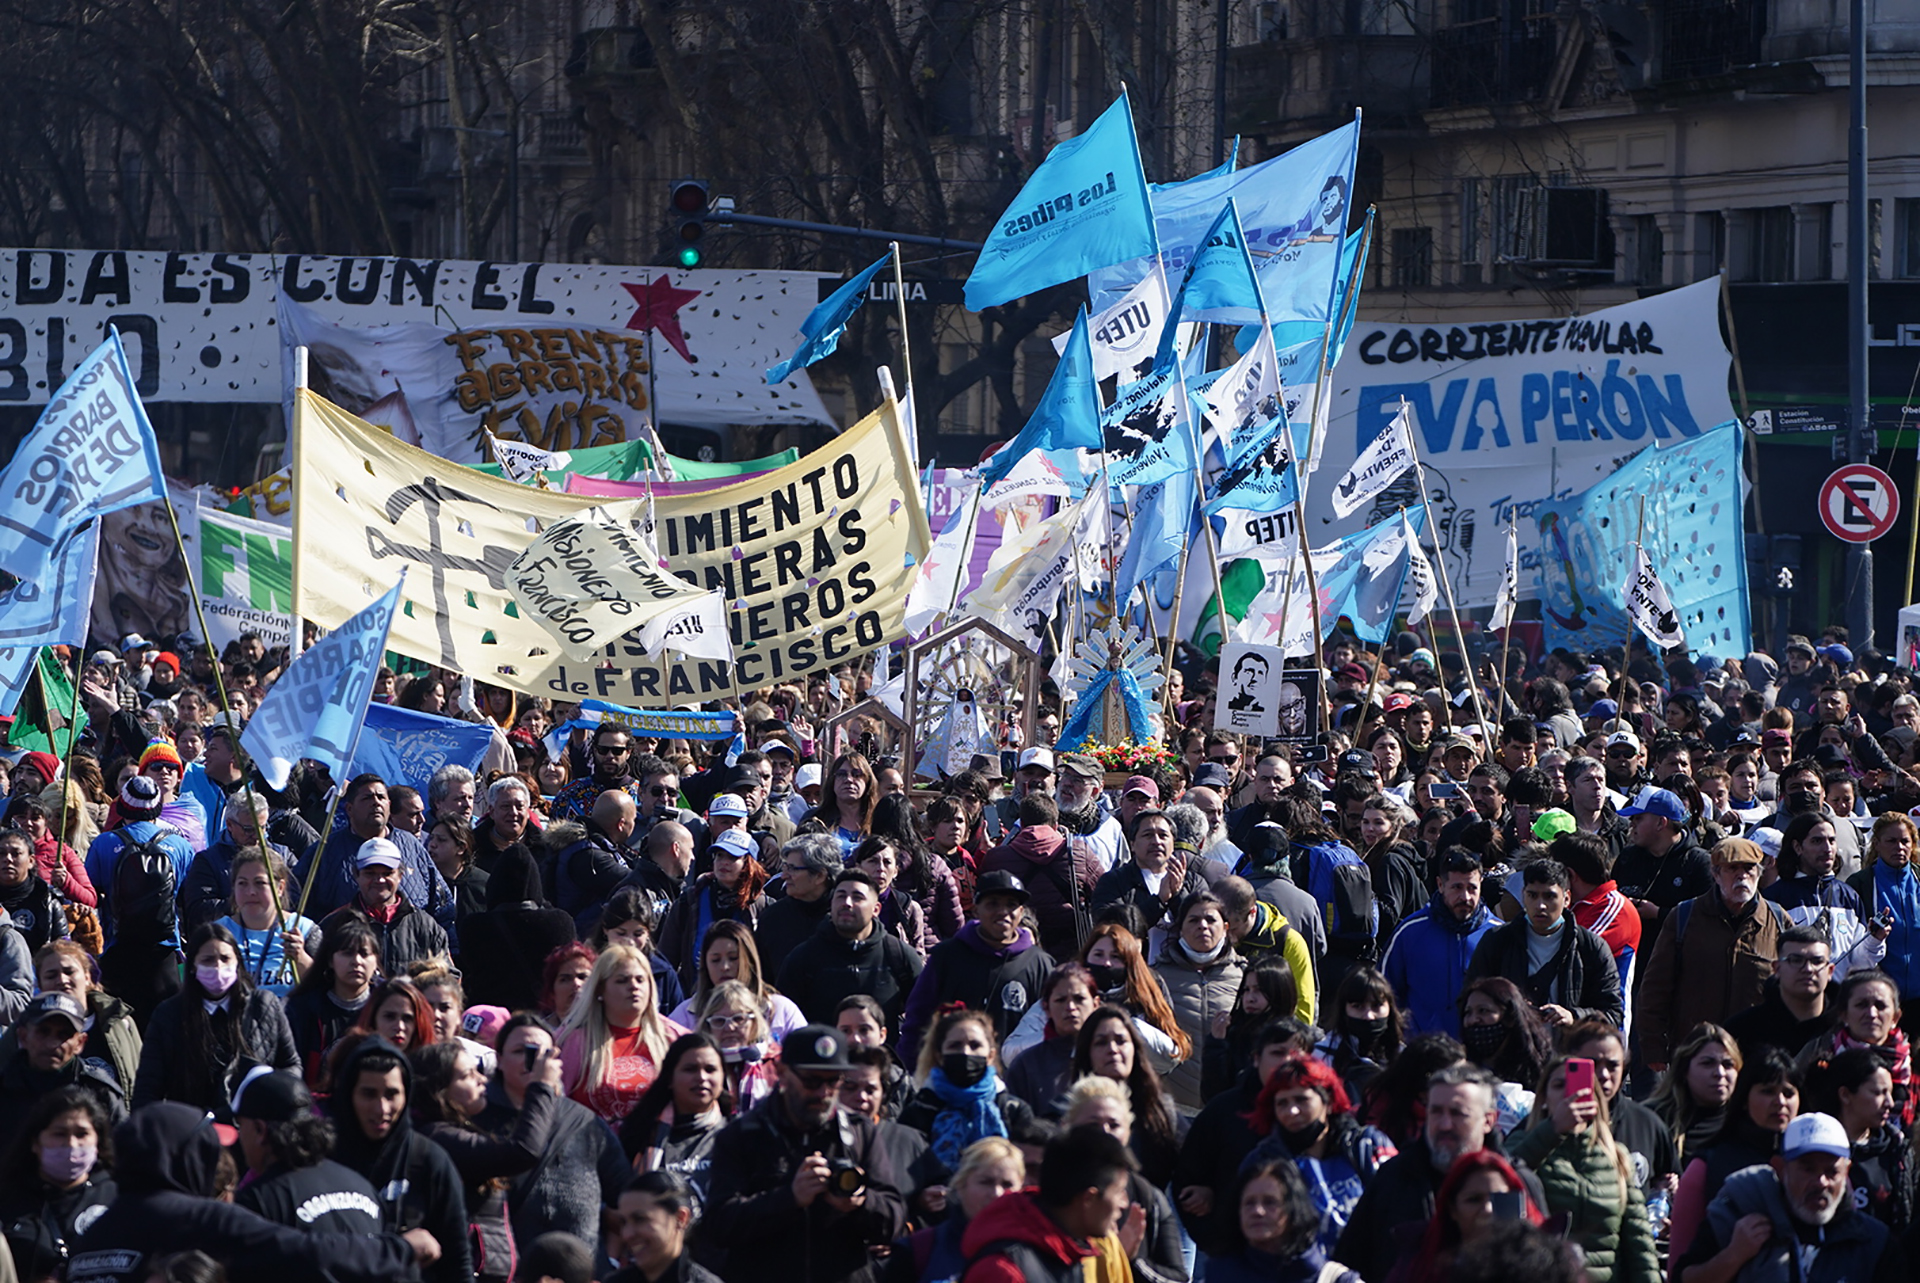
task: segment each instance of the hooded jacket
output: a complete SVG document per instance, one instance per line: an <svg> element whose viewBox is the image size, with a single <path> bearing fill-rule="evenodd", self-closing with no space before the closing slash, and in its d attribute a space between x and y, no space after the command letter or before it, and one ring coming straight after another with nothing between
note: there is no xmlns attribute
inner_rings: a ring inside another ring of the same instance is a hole
<svg viewBox="0 0 1920 1283"><path fill-rule="evenodd" d="M1040 1205L1036 1190L1021 1190L1003 1196L986 1207L968 1226L962 1240L962 1250L971 1263L962 1275L962 1283L1077 1283L1086 1275L1083 1262L1102 1253L1098 1245L1069 1236Z"/></svg>
<svg viewBox="0 0 1920 1283"><path fill-rule="evenodd" d="M1408 917L1392 937L1381 966L1406 1016L1406 1034L1409 1039L1423 1033L1446 1033L1458 1039L1460 1033L1457 1000L1467 980L1469 967L1480 940L1500 925L1499 919L1482 903L1465 922L1458 920L1436 892L1425 907Z"/></svg>
<svg viewBox="0 0 1920 1283"><path fill-rule="evenodd" d="M1075 902L1086 912L1102 871L1092 850L1083 842L1077 850L1068 833L1056 826L1036 825L1019 830L1010 840L986 852L978 861L979 872L1008 871L1022 880L1032 898L1030 907L1039 926L1041 946L1058 958L1072 955L1078 948L1075 925ZM1078 884L1070 888L1069 878Z"/></svg>
<svg viewBox="0 0 1920 1283"><path fill-rule="evenodd" d="M1766 1215L1773 1231L1758 1255L1733 1276L1738 1283L1875 1283L1884 1278L1903 1277L1904 1255L1886 1226L1853 1208L1851 1199L1843 1196L1832 1220L1825 1226L1810 1268L1804 1265L1798 1249L1803 1245L1784 1197L1779 1177L1769 1166L1743 1170L1730 1175L1707 1209L1706 1222L1674 1272L1710 1259L1732 1238L1735 1225L1748 1213Z"/></svg>
<svg viewBox="0 0 1920 1283"><path fill-rule="evenodd" d="M841 999L858 994L870 995L884 1010L890 1024L896 1025L923 967L919 954L875 920L865 939L850 940L843 937L829 916L809 938L787 956L776 979L779 990L801 1008L809 1022L832 1025Z"/></svg>
<svg viewBox="0 0 1920 1283"><path fill-rule="evenodd" d="M1468 968L1468 981L1494 976L1504 977L1517 985L1536 1005L1553 1004L1568 1008L1576 1022L1599 1018L1619 1027L1624 1021L1618 968L1609 949L1599 935L1579 925L1570 909L1561 919L1561 929L1554 953L1540 970L1531 970L1530 944L1531 926L1526 916L1500 925L1480 938Z"/></svg>
<svg viewBox="0 0 1920 1283"><path fill-rule="evenodd" d="M907 1064L915 1063L920 1039L938 1007L956 1000L987 1011L995 1021L997 1041L1004 1042L1039 995L1041 987L1055 963L1046 951L1036 947L1031 934L1024 927L1006 948L996 948L980 938L978 921L972 921L953 938L935 947L906 1001L899 1032L900 1058Z"/></svg>
<svg viewBox="0 0 1920 1283"><path fill-rule="evenodd" d="M271 1279L279 1283L401 1283L421 1278L410 1246L395 1234L361 1237L322 1236L277 1225L243 1208L214 1200L215 1175L222 1144L203 1111L176 1102L160 1102L115 1128L117 1198L81 1237L67 1270L70 1283L145 1283L152 1258L193 1248L208 1253L226 1264L230 1278Z"/></svg>
<svg viewBox="0 0 1920 1283"><path fill-rule="evenodd" d="M1819 927L1827 933L1835 982L1843 979L1851 971L1878 967L1887 955L1887 943L1873 936L1867 929L1862 900L1854 886L1831 875L1819 877L1804 873L1794 877L1780 879L1764 889L1762 895L1785 909L1788 917L1796 926L1807 925Z"/></svg>
<svg viewBox="0 0 1920 1283"><path fill-rule="evenodd" d="M634 870L629 858L608 836L589 821L584 825L557 821L549 824L546 836L548 850L552 852L550 867L543 871L543 880L549 884L555 906L577 917L583 912L603 905L613 892Z"/></svg>
<svg viewBox="0 0 1920 1283"><path fill-rule="evenodd" d="M377 1192L365 1176L327 1157L315 1163L295 1168L276 1163L236 1191L235 1202L277 1224L335 1234L361 1235L378 1233L383 1227L382 1207Z"/></svg>
<svg viewBox="0 0 1920 1283"><path fill-rule="evenodd" d="M389 976L406 975L414 963L451 954L449 938L444 928L432 915L424 911L402 890L394 917L385 922L376 921L362 909L357 896L347 904L331 912L308 934L307 947L310 954L316 953L327 929L332 923L349 915L357 915L365 919L379 942L382 974Z"/></svg>
<svg viewBox="0 0 1920 1283"><path fill-rule="evenodd" d="M378 1141L367 1137L356 1116L352 1097L363 1064L370 1055L383 1054L397 1060L404 1090L409 1099L413 1092L410 1061L394 1045L379 1037L367 1037L338 1063L327 1104L337 1132L334 1159L367 1179L378 1195L383 1228L395 1232L423 1227L441 1243L442 1257L423 1272L430 1283L462 1283L473 1275L462 1179L444 1149L414 1131L405 1104L387 1135Z"/></svg>

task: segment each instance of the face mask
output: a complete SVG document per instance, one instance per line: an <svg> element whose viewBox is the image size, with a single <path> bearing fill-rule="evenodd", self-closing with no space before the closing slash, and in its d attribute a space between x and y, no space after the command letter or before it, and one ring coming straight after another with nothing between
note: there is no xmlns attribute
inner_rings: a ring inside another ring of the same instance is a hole
<svg viewBox="0 0 1920 1283"><path fill-rule="evenodd" d="M955 1086L965 1088L974 1086L984 1078L989 1068L989 1062L986 1056L961 1053L948 1053L942 1057L941 1069L948 1082Z"/></svg>
<svg viewBox="0 0 1920 1283"><path fill-rule="evenodd" d="M1326 1124L1324 1120L1318 1120L1300 1129L1280 1129L1290 1152L1297 1155L1312 1147L1326 1131Z"/></svg>
<svg viewBox="0 0 1920 1283"><path fill-rule="evenodd" d="M1469 1026L1462 1029L1462 1041L1471 1056L1477 1058L1493 1054L1505 1041L1507 1032L1502 1025Z"/></svg>
<svg viewBox="0 0 1920 1283"><path fill-rule="evenodd" d="M1385 1036L1388 1026L1388 1017L1379 1017L1369 1019L1352 1021L1351 1026L1354 1036L1364 1045L1374 1045Z"/></svg>
<svg viewBox="0 0 1920 1283"><path fill-rule="evenodd" d="M1204 965L1210 964L1220 958L1227 947L1228 941L1224 936L1220 943L1213 950L1203 953L1196 950L1182 939L1180 943L1183 950L1194 962Z"/></svg>
<svg viewBox="0 0 1920 1283"><path fill-rule="evenodd" d="M197 981L209 996L216 999L223 997L234 984L237 977L237 965L230 963L221 963L212 965L196 964L195 973Z"/></svg>
<svg viewBox="0 0 1920 1283"><path fill-rule="evenodd" d="M50 1182L61 1185L71 1184L85 1177L94 1167L97 1155L97 1145L90 1143L73 1146L46 1146L41 1149L40 1164L42 1173Z"/></svg>
<svg viewBox="0 0 1920 1283"><path fill-rule="evenodd" d="M1100 964L1089 964L1089 968L1099 989L1103 993L1124 986L1127 976L1127 968L1121 963L1102 963Z"/></svg>

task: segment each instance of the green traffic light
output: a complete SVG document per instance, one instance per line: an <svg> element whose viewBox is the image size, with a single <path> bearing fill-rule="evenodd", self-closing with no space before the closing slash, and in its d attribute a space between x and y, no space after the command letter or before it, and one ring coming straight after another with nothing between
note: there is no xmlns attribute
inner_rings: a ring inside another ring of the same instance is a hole
<svg viewBox="0 0 1920 1283"><path fill-rule="evenodd" d="M698 248L690 246L680 248L677 254L677 259L680 266L689 269L699 267L702 257Z"/></svg>

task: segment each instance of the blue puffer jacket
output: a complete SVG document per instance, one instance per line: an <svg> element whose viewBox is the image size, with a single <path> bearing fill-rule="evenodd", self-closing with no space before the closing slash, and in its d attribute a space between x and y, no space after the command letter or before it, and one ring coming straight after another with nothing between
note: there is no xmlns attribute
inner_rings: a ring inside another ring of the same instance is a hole
<svg viewBox="0 0 1920 1283"><path fill-rule="evenodd" d="M1460 922L1435 894L1426 906L1407 918L1395 933L1381 965L1406 1018L1408 1038L1421 1033L1441 1032L1460 1037L1457 1000L1466 982L1469 964L1479 940L1501 924L1499 919L1483 904L1467 922Z"/></svg>

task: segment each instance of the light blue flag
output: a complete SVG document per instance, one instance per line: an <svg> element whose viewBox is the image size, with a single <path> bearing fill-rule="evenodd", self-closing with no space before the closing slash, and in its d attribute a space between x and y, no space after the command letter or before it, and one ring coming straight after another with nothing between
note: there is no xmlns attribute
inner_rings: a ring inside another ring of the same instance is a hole
<svg viewBox="0 0 1920 1283"><path fill-rule="evenodd" d="M1151 195L1162 260L1170 281L1177 277L1197 251L1226 200L1234 199L1272 320L1293 317L1326 320L1348 217L1359 137L1358 115L1352 123L1309 141L1273 159L1225 174L1188 180ZM1094 273L1088 281L1096 311L1110 305L1141 277L1138 265Z"/></svg>
<svg viewBox="0 0 1920 1283"><path fill-rule="evenodd" d="M1391 629L1410 560L1400 512L1336 543L1339 559L1333 567L1318 574L1321 626L1329 631L1340 616L1347 616L1355 636L1366 642L1381 642ZM1424 506L1407 509L1405 514L1417 538L1425 532L1426 512Z"/></svg>
<svg viewBox="0 0 1920 1283"><path fill-rule="evenodd" d="M1220 178L1233 172L1237 166L1237 161L1241 138L1236 134L1231 141L1228 159L1220 165L1184 180L1167 183L1149 183L1149 192L1156 197L1161 193L1174 190L1187 182L1202 182L1207 180Z"/></svg>
<svg viewBox="0 0 1920 1283"><path fill-rule="evenodd" d="M1164 567L1176 563L1183 547L1197 538L1195 474L1191 468L1173 472L1163 480L1140 488L1132 505L1133 517L1126 550L1115 576L1117 600L1127 603L1137 587Z"/></svg>
<svg viewBox="0 0 1920 1283"><path fill-rule="evenodd" d="M1350 281L1356 286L1363 278L1375 213L1370 209L1361 228L1347 237L1336 279L1332 314L1339 318L1335 332L1335 342L1329 368L1337 364L1357 316L1357 307L1347 307L1347 294ZM1276 319L1272 327L1276 348L1285 350L1311 344L1314 361L1317 367L1319 341L1325 331L1325 320ZM1252 341L1253 329L1248 326L1240 332L1235 344L1243 350ZM1287 371L1282 374L1291 385L1299 376ZM1310 373L1305 376L1310 380L1315 377Z"/></svg>
<svg viewBox="0 0 1920 1283"><path fill-rule="evenodd" d="M1740 426L1731 421L1687 441L1642 450L1602 482L1580 493L1540 503L1532 509L1540 541L1529 549L1523 517L1520 587L1524 592L1537 568L1546 645L1585 648L1617 643L1627 630L1623 589L1632 552L1634 523L1620 519L1646 497L1646 526L1641 542L1659 572L1692 650L1742 655L1751 647L1748 584L1740 500L1742 443Z"/></svg>
<svg viewBox="0 0 1920 1283"><path fill-rule="evenodd" d="M1237 215L1234 201L1227 201L1193 257L1189 260L1162 336L1161 356L1169 355L1179 323L1209 321L1229 324L1258 325L1266 314L1260 286Z"/></svg>
<svg viewBox="0 0 1920 1283"><path fill-rule="evenodd" d="M477 772L494 737L490 726L406 709L394 705L374 703L369 705L346 778L373 772L391 785L404 784L416 788L425 797L432 775L442 766L452 764Z"/></svg>
<svg viewBox="0 0 1920 1283"><path fill-rule="evenodd" d="M1037 407L1015 438L982 465L982 476L989 485L1002 479L1030 450L1065 451L1080 448L1098 450L1102 445L1101 412L1089 337L1087 312L1083 307L1078 313L1066 347Z"/></svg>
<svg viewBox="0 0 1920 1283"><path fill-rule="evenodd" d="M1195 472L1196 464L1195 426L1181 361L1168 359L1143 378L1118 389L1114 403L1103 412L1102 419L1110 485L1144 485L1167 478L1177 471Z"/></svg>
<svg viewBox="0 0 1920 1283"><path fill-rule="evenodd" d="M765 379L769 385L783 383L795 372L833 353L852 315L866 299L871 281L881 268L892 260L889 252L849 280L809 313L800 326L803 341L792 355L765 370Z"/></svg>
<svg viewBox="0 0 1920 1283"><path fill-rule="evenodd" d="M166 498L165 481L154 433L140 399L117 333L112 332L59 389L0 477L0 568L26 581L40 578L64 534L87 520L131 506Z"/></svg>
<svg viewBox="0 0 1920 1283"><path fill-rule="evenodd" d="M1106 267L1157 253L1153 213L1126 94L1122 94L1083 134L1054 146L989 234L964 289L967 308L978 311Z"/></svg>
<svg viewBox="0 0 1920 1283"><path fill-rule="evenodd" d="M349 770L383 656L392 619L399 604L406 574L403 567L401 578L385 595L304 651L278 680L242 731L241 742L273 789L284 789L293 764L302 758L327 766L337 782L351 778Z"/></svg>
<svg viewBox="0 0 1920 1283"><path fill-rule="evenodd" d="M97 566L98 521L90 521L83 526L66 531L58 539L46 574L33 581L24 580L0 595L0 716L12 714L25 690L41 647L65 644L82 647L86 641Z"/></svg>

